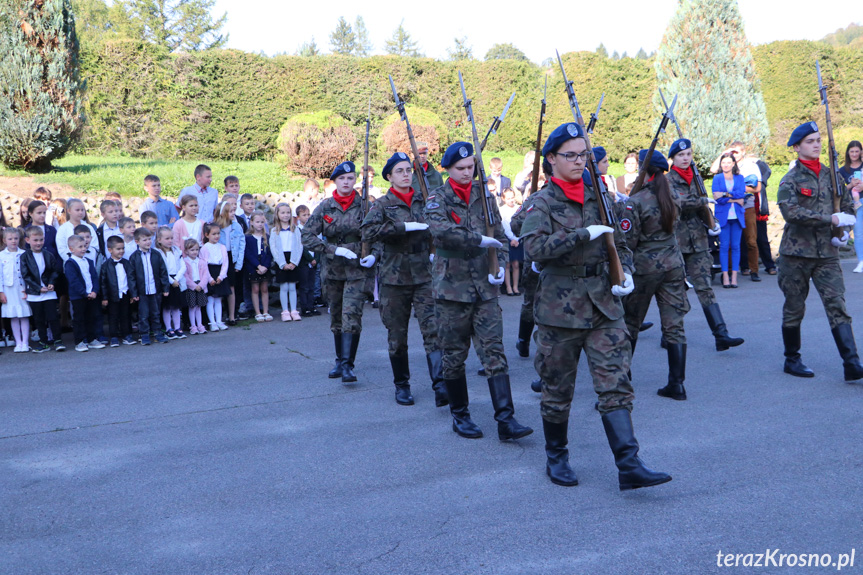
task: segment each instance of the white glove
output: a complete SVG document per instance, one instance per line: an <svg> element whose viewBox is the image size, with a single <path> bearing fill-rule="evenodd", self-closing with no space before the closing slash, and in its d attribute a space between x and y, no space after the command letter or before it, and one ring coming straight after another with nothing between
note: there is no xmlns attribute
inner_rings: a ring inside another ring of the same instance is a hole
<svg viewBox="0 0 863 575"><path fill-rule="evenodd" d="M841 212L833 213L833 218L837 218L838 222L838 227L854 226L856 223L856 217L852 215Z"/></svg>
<svg viewBox="0 0 863 575"><path fill-rule="evenodd" d="M432 253L429 255L429 259L430 263L433 263L435 255L436 254Z"/></svg>
<svg viewBox="0 0 863 575"><path fill-rule="evenodd" d="M479 246L481 248L501 248L502 246L501 242L500 242L494 238L482 235L481 238L481 242Z"/></svg>
<svg viewBox="0 0 863 575"><path fill-rule="evenodd" d="M373 267L376 261L375 255L370 255L360 260L360 264L362 267L369 268Z"/></svg>
<svg viewBox="0 0 863 575"><path fill-rule="evenodd" d="M634 284L631 274L625 273L624 282L622 286L612 286L611 290L613 295L620 297L630 294L634 288Z"/></svg>
<svg viewBox="0 0 863 575"><path fill-rule="evenodd" d="M334 252L336 256L340 256L350 260L357 259L357 254L350 250L346 248L342 247L337 247Z"/></svg>
<svg viewBox="0 0 863 575"><path fill-rule="evenodd" d="M538 266L536 262L531 262L531 268L534 272L538 274L542 272L541 271Z"/></svg>
<svg viewBox="0 0 863 575"><path fill-rule="evenodd" d="M850 237L849 231L844 231L840 239L835 237L831 238L831 242L833 246L837 247L843 247L847 246L848 241Z"/></svg>
<svg viewBox="0 0 863 575"><path fill-rule="evenodd" d="M503 284L505 277L504 267L499 267L499 273L496 279L493 274L488 274L488 280L490 284L495 285L499 285Z"/></svg>
<svg viewBox="0 0 863 575"><path fill-rule="evenodd" d="M612 233L614 232L613 228L607 226L601 225L592 225L585 228L590 234L590 241L593 241L601 235L607 233Z"/></svg>
<svg viewBox="0 0 863 575"><path fill-rule="evenodd" d="M718 236L721 232L721 228L717 221L714 226L715 227L710 230L708 230L708 235L713 236Z"/></svg>
<svg viewBox="0 0 863 575"><path fill-rule="evenodd" d="M427 223L411 222L405 222L404 224L406 232L418 231L422 231L426 230L430 227Z"/></svg>

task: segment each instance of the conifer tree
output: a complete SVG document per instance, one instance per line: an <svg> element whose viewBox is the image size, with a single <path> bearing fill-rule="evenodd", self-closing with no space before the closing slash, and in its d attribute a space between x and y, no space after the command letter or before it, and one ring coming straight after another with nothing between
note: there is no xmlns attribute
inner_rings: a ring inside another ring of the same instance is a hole
<svg viewBox="0 0 863 575"><path fill-rule="evenodd" d="M354 26L354 31L356 35L356 42L355 55L359 57L365 57L370 56L373 49L373 45L369 37L369 34L364 22L363 16L357 16Z"/></svg>
<svg viewBox="0 0 863 575"><path fill-rule="evenodd" d="M344 17L339 17L336 29L330 35L330 43L331 49L334 54L349 56L354 55L357 48L357 36L350 24L346 21Z"/></svg>
<svg viewBox="0 0 863 575"><path fill-rule="evenodd" d="M417 57L421 57L422 55L417 48L417 44L403 26L403 20L402 20L390 39L385 40L385 50L388 54L400 56Z"/></svg>
<svg viewBox="0 0 863 575"><path fill-rule="evenodd" d="M83 124L80 95L79 64L79 48L70 0L0 0L0 52L3 56L3 62L0 66L0 159L7 166L42 172L49 169L51 160L62 157L80 135Z"/></svg>
<svg viewBox="0 0 863 575"><path fill-rule="evenodd" d="M765 103L736 0L682 0L663 37L654 65L659 86L669 99L678 94L676 113L686 137L692 140L697 164L704 171L718 154L735 140L743 141L749 150L764 153L769 135ZM654 102L661 107L658 95Z"/></svg>
<svg viewBox="0 0 863 575"><path fill-rule="evenodd" d="M608 57L609 55L607 50L603 43L599 43L601 44L595 49L596 53L604 57Z"/></svg>

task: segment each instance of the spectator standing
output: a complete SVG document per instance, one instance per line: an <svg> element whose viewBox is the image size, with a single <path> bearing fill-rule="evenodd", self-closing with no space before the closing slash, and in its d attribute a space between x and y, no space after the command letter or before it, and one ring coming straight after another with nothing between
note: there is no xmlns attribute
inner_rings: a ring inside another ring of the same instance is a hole
<svg viewBox="0 0 863 575"><path fill-rule="evenodd" d="M618 191L627 195L629 191L629 186L634 182L638 175L638 156L635 152L626 155L624 162L625 174L617 178L616 186Z"/></svg>
<svg viewBox="0 0 863 575"><path fill-rule="evenodd" d="M769 205L766 190L772 171L764 161L759 159L757 165L761 173L761 191L755 195L755 199L757 243L759 255L767 273L772 276L777 274L776 266L772 256L772 251L768 235Z"/></svg>
<svg viewBox="0 0 863 575"><path fill-rule="evenodd" d="M843 179L847 190L851 193L854 203L854 207L856 214L856 222L854 228L854 245L858 263L854 269L854 273L863 273L863 210L859 210L861 206L860 196L863 191L863 145L860 141L854 140L849 143L846 149L845 162L839 172Z"/></svg>
<svg viewBox="0 0 863 575"><path fill-rule="evenodd" d="M520 266L524 259L524 252L521 242L511 229L511 221L514 214L520 207L516 205L515 198L515 191L510 188L505 188L501 194L500 210L501 218L501 222L504 233L509 241L509 260L505 269L505 284L507 295L512 296L516 296L521 295L519 291Z"/></svg>
<svg viewBox="0 0 863 575"><path fill-rule="evenodd" d="M715 216L721 227L720 240L720 261L722 268L722 279L724 288L737 287L737 274L739 270L740 250L740 241L743 229L745 225L743 204L746 191L745 181L738 168L733 153L727 153L721 157L720 166L722 173L717 175L712 182L712 192L716 201ZM729 251L731 256L731 270L729 279Z"/></svg>

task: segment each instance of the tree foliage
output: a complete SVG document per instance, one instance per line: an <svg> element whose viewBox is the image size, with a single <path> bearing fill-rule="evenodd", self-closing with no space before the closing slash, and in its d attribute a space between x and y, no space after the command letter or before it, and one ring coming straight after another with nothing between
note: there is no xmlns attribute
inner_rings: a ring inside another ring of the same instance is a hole
<svg viewBox="0 0 863 575"><path fill-rule="evenodd" d="M822 41L833 46L850 46L863 47L863 26L853 23L845 28L839 29L832 33L825 36Z"/></svg>
<svg viewBox="0 0 863 575"><path fill-rule="evenodd" d="M604 47L604 43L600 43L598 47L596 48L595 52L599 55L604 57L608 57L608 52L605 46Z"/></svg>
<svg viewBox="0 0 863 575"><path fill-rule="evenodd" d="M473 57L472 46L467 45L467 36L454 39L454 47L448 50L449 59L453 61L470 60L474 59Z"/></svg>
<svg viewBox="0 0 863 575"><path fill-rule="evenodd" d="M332 111L324 110L319 112L299 114L289 119L281 128L277 144L285 156L288 169L307 177L318 178L328 177L333 168L353 153L357 145L357 138L345 121Z"/></svg>
<svg viewBox="0 0 863 575"><path fill-rule="evenodd" d="M413 40L404 27L404 21L402 20L390 39L385 40L385 50L387 54L408 57L420 57L423 55L418 51L417 42Z"/></svg>
<svg viewBox="0 0 863 575"><path fill-rule="evenodd" d="M374 48L373 44L370 39L369 34L362 17L358 15L354 25L354 31L356 35L356 47L354 55L361 57L365 57L370 56Z"/></svg>
<svg viewBox="0 0 863 575"><path fill-rule="evenodd" d="M25 0L6 0L0 3L0 51L3 55L3 63L0 67L0 161L9 166L35 171L49 169L51 160L62 157L79 136L83 126L80 92L78 43L73 16L69 0L43 0L36 2Z"/></svg>
<svg viewBox="0 0 863 575"><path fill-rule="evenodd" d="M320 55L321 53L315 41L313 36L310 42L304 42L298 49L296 55L303 57L311 57Z"/></svg>
<svg viewBox="0 0 863 575"><path fill-rule="evenodd" d="M331 51L335 54L347 56L353 55L357 49L357 36L351 25L344 18L340 16L336 27L330 35L330 43Z"/></svg>
<svg viewBox="0 0 863 575"><path fill-rule="evenodd" d="M528 57L520 50L511 43L499 43L493 45L488 51L485 56L485 60L509 59L523 61L529 61Z"/></svg>
<svg viewBox="0 0 863 575"><path fill-rule="evenodd" d="M745 142L750 150L765 152L769 134L765 103L736 0L682 0L664 35L654 64L659 85L668 97L678 94L676 114L686 137L697 143L694 147L696 161L703 171L730 142L737 140ZM657 110L662 108L657 95L654 100Z"/></svg>
<svg viewBox="0 0 863 575"><path fill-rule="evenodd" d="M428 110L411 106L406 106L406 111L416 140L427 142L429 149L429 157L436 158L440 151L443 138L448 132L446 126L439 116ZM411 148L407 131L399 113L395 112L383 119L383 128L378 139L378 153L387 157L396 152L402 152L412 156Z"/></svg>

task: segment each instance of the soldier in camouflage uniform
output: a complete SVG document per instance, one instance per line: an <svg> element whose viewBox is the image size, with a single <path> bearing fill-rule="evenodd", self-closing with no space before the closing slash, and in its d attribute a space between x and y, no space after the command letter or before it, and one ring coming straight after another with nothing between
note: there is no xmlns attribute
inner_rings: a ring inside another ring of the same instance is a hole
<svg viewBox="0 0 863 575"><path fill-rule="evenodd" d="M382 177L392 183L389 191L373 203L362 225L363 241L376 244L381 256L379 270L381 319L388 332L388 350L394 378L396 403L403 405L414 405L410 387L410 373L408 355L408 329L412 307L420 327L437 407L447 405L448 401L442 375L442 353L438 344L437 329L431 282L430 244L431 237L423 216L424 205L421 193L410 186L412 166L407 154L398 152L388 160L382 171Z"/></svg>
<svg viewBox="0 0 863 575"><path fill-rule="evenodd" d="M330 379L341 377L343 382L355 382L354 363L362 329L362 316L364 303L368 300L373 287L375 254L360 258L361 248L361 234L360 227L364 217L361 196L355 192L356 172L353 162L344 162L335 168L331 176L337 187L332 197L323 199L302 230L302 240L305 248L316 253L318 260L327 262L324 269L324 288L329 306L336 353L336 364L329 374Z"/></svg>
<svg viewBox="0 0 863 575"><path fill-rule="evenodd" d="M427 143L419 141L417 142L418 162L423 168L423 175L425 179L426 189L430 191L443 185L443 180L441 175L428 160L428 155L429 149ZM415 190L421 190L418 179L421 174L414 170L411 183L411 187Z"/></svg>
<svg viewBox="0 0 863 575"><path fill-rule="evenodd" d="M841 238L832 237L833 227L854 226L853 201L848 193L842 195L840 212L834 213L834 190L829 168L820 163L822 145L816 122L807 122L793 131L788 143L798 155L797 162L781 181L778 191L778 204L786 222L781 242L778 283L785 297L782 330L785 352L784 372L800 377L814 377L814 373L803 363L799 352L801 344L801 326L811 279L821 297L836 344L843 361L845 379L849 381L863 378L863 366L860 362L851 325L851 318L846 310L844 281L839 262L838 247L847 244L848 232L844 231Z"/></svg>
<svg viewBox="0 0 863 575"><path fill-rule="evenodd" d="M667 176L669 183L680 199L680 219L677 226L677 241L684 260L687 274L693 286L715 340L716 351L723 351L744 343L744 339L731 337L728 333L725 322L711 286L712 277L711 270L713 259L709 252L708 235L715 236L721 232L718 223L709 231L703 222L702 216L705 210L709 211L709 200L701 195L695 181L692 164L693 154L691 142L686 139L679 139L672 144L668 155L673 164ZM664 338L662 347L666 347Z"/></svg>
<svg viewBox="0 0 863 575"><path fill-rule="evenodd" d="M663 336L667 343L669 373L667 385L658 391L658 395L678 400L686 400L685 382L686 343L683 320L690 307L686 294L684 263L675 235L679 214L679 199L663 174L670 167L661 153L654 151L645 169L650 180L638 190L634 189L626 203L620 223L633 256L635 290L623 300L625 319L630 335L633 355L640 327L654 296L659 309ZM643 167L647 150L640 150L639 162Z"/></svg>
<svg viewBox="0 0 863 575"><path fill-rule="evenodd" d="M569 414L580 355L586 353L605 430L619 470L619 482L621 490L656 485L671 480L669 475L650 470L640 461L630 415L634 394L628 375L631 350L620 297L633 291L632 258L621 230L601 225L600 206L593 188L585 183L582 176L589 153L581 126L568 122L551 131L542 151L554 174L545 190L530 205L521 231L528 257L542 266L534 304L535 321L537 325L535 367L543 382L541 408L546 443L547 473L555 484L567 486L578 485L577 477L570 466L567 436ZM612 233L626 276L623 286L611 286L608 273L608 256L602 235Z"/></svg>
<svg viewBox="0 0 863 575"><path fill-rule="evenodd" d="M464 363L469 350L472 330L483 348L481 358L488 377L488 383L501 440L517 439L532 433L532 429L518 423L515 419L506 358L502 342L502 318L498 298L508 254L502 247L506 239L496 204L492 205L495 220L494 237L486 237L486 224L483 206L485 199L484 183L473 180L476 159L473 155L473 145L458 141L446 150L442 163L449 173L448 181L430 193L425 209L425 218L429 225L436 250L432 273L439 341L443 353L443 373L453 419L453 430L464 438L482 438L482 430L470 419ZM490 247L497 248L497 269L490 268L488 251Z"/></svg>

